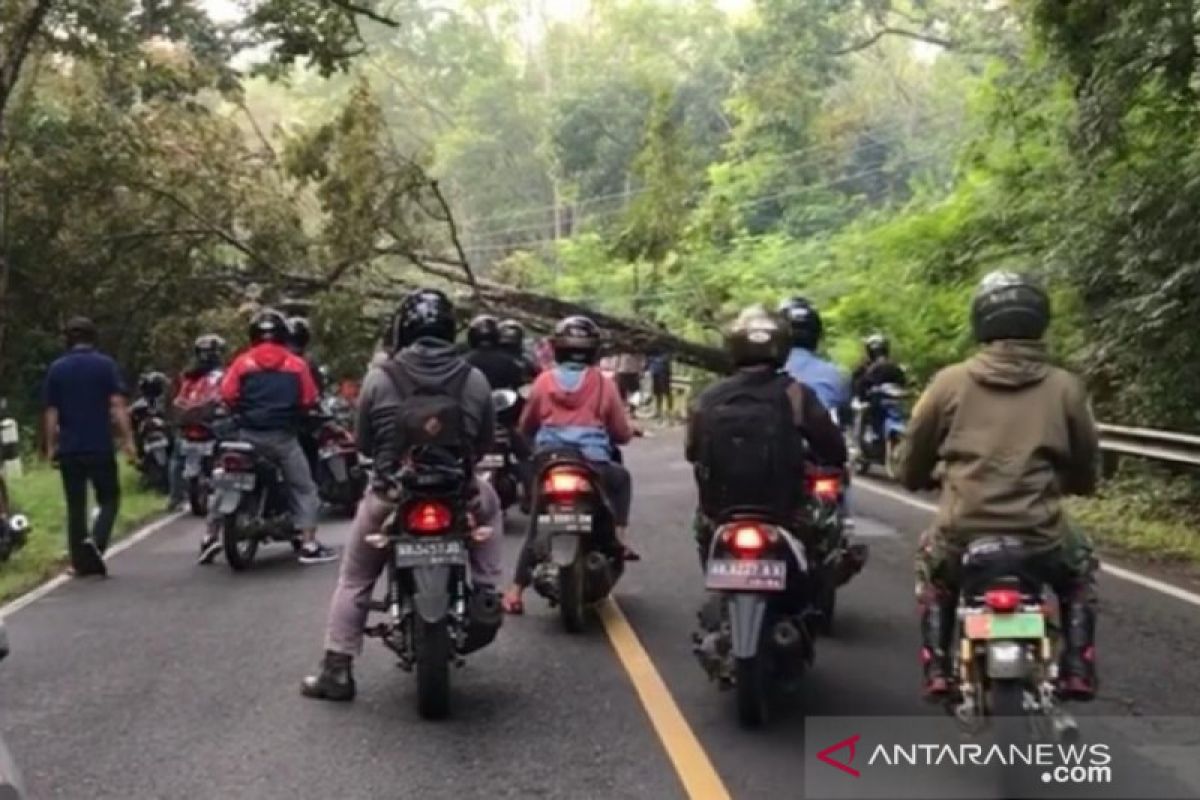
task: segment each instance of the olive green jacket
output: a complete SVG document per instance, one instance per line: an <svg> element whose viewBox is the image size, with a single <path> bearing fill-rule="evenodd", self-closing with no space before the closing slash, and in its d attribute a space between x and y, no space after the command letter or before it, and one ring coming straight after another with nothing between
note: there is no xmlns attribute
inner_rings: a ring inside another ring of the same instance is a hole
<svg viewBox="0 0 1200 800"><path fill-rule="evenodd" d="M986 344L976 356L940 371L919 400L909 422L900 480L912 491L929 487L939 461L943 466L941 496L935 526L952 541L965 542L979 535L1004 533L1037 536L1056 543L1067 528L1061 500L1067 494L1088 495L1096 490L1099 445L1097 433L1084 385L1078 376L1050 364L1042 342L1009 340Z"/></svg>

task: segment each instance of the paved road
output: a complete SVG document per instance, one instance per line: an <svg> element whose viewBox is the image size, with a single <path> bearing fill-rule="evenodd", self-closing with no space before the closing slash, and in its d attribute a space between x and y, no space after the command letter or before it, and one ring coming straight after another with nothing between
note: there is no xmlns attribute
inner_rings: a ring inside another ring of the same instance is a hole
<svg viewBox="0 0 1200 800"><path fill-rule="evenodd" d="M428 724L416 718L412 678L398 671L388 653L372 641L358 667L360 698L351 705L327 705L299 698L296 681L318 658L325 610L336 567L298 567L282 549L272 553L249 575L192 565L199 524L184 519L114 558L109 580L70 583L9 618L14 656L0 668L0 728L23 768L34 798L334 798L671 798L687 796L670 754L645 711L629 674L599 625L587 636L567 637L545 605L531 595L529 615L508 621L498 641L455 674L454 717L446 723ZM859 486L853 500L873 556L866 572L842 594L836 637L820 643L817 664L800 695L770 730L748 734L735 725L731 697L708 683L690 654L689 636L702 590L688 527L693 495L689 471L678 460L679 436L670 432L638 443L629 453L637 490L634 521L645 560L630 569L618 591L618 602L729 794L740 799L802 797L804 715L932 715L918 700L910 553L928 513ZM1105 697L1085 711L1089 715L1200 715L1194 665L1200 661L1200 608L1105 577L1102 653ZM325 535L336 544L346 536L345 524L330 524ZM509 535L509 561L515 559L518 536Z"/></svg>

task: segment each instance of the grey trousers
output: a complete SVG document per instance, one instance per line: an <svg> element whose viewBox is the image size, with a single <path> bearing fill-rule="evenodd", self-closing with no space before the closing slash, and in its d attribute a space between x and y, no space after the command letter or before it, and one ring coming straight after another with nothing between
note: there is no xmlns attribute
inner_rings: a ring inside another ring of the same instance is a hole
<svg viewBox="0 0 1200 800"><path fill-rule="evenodd" d="M327 625L325 648L329 651L354 656L361 654L364 628L369 613L364 606L370 600L376 582L388 562L391 549L373 546L365 540L369 534L380 532L394 506L372 491L368 491L359 505L352 527L350 540L343 554L337 585L331 603ZM501 576L503 553L503 516L499 501L491 486L485 482L477 482L481 507L481 525L492 528L492 535L483 542L473 542L470 551L470 563L473 581L498 587Z"/></svg>
<svg viewBox="0 0 1200 800"><path fill-rule="evenodd" d="M317 528L320 509L320 500L317 487L313 479L311 469L296 434L285 431L266 431L240 430L236 438L254 445L259 453L279 467L288 486L290 506L296 530L305 531ZM216 517L215 504L210 504L209 522L214 521Z"/></svg>

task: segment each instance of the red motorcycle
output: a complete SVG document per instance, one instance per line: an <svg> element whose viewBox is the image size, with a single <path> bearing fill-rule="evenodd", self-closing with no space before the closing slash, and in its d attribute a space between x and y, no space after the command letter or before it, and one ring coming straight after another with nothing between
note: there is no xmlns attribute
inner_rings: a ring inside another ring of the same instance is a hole
<svg viewBox="0 0 1200 800"><path fill-rule="evenodd" d="M353 434L345 427L330 416L324 416L315 434L317 445L317 461L315 475L321 500L345 515L352 516L366 488L368 479L367 472L363 465Z"/></svg>

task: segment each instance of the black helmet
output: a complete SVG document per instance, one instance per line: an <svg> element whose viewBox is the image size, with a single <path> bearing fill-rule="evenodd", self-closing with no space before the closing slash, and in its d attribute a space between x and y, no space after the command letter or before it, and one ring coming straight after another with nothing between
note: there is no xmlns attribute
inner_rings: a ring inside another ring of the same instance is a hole
<svg viewBox="0 0 1200 800"><path fill-rule="evenodd" d="M521 354L523 350L525 333L524 326L515 319L505 319L499 323L499 345L516 354Z"/></svg>
<svg viewBox="0 0 1200 800"><path fill-rule="evenodd" d="M280 343L286 343L290 337L289 329L286 318L278 311L269 308L265 308L255 312L249 326L249 336L251 343L256 344L265 341Z"/></svg>
<svg viewBox="0 0 1200 800"><path fill-rule="evenodd" d="M601 335L599 327L588 317L578 315L564 318L555 327L552 342L555 360L560 363L571 362L589 364L594 363L598 357L601 344Z"/></svg>
<svg viewBox="0 0 1200 800"><path fill-rule="evenodd" d="M807 299L798 296L783 300L778 307L778 313L790 328L790 339L793 346L799 347L809 350L815 350L819 344L823 331L822 321L819 312Z"/></svg>
<svg viewBox="0 0 1200 800"><path fill-rule="evenodd" d="M890 344L887 338L881 333L873 333L864 340L864 346L868 359L874 360L883 357L887 357L890 353Z"/></svg>
<svg viewBox="0 0 1200 800"><path fill-rule="evenodd" d="M468 344L471 348L492 347L496 346L500 340L500 332L499 323L495 316L483 314L475 317L470 321L467 333Z"/></svg>
<svg viewBox="0 0 1200 800"><path fill-rule="evenodd" d="M789 347L789 337L783 322L777 315L773 315L760 305L753 305L743 310L727 331L725 340L727 349L735 366L740 368L757 365L781 366L786 360Z"/></svg>
<svg viewBox="0 0 1200 800"><path fill-rule="evenodd" d="M454 341L456 325L453 303L442 291L426 288L412 291L402 301L393 317L389 344L394 351L410 345L419 339L428 337L448 342Z"/></svg>
<svg viewBox="0 0 1200 800"><path fill-rule="evenodd" d="M991 272L982 279L972 301L971 318L973 333L976 340L981 343L1004 339L1027 339L1036 340L1042 338L1049 324L1051 313L1049 297L1037 282L1024 274L1003 270Z"/></svg>
<svg viewBox="0 0 1200 800"><path fill-rule="evenodd" d="M290 337L290 344L299 352L304 352L307 348L311 340L311 326L309 322L306 318L299 316L295 316L287 320Z"/></svg>
<svg viewBox="0 0 1200 800"><path fill-rule="evenodd" d="M161 372L152 370L142 374L139 379L139 391L142 396L148 399L157 399L165 394L169 385L169 379Z"/></svg>
<svg viewBox="0 0 1200 800"><path fill-rule="evenodd" d="M194 352L197 365L203 368L217 368L223 364L226 344L223 338L214 334L206 334L198 337L194 343Z"/></svg>

